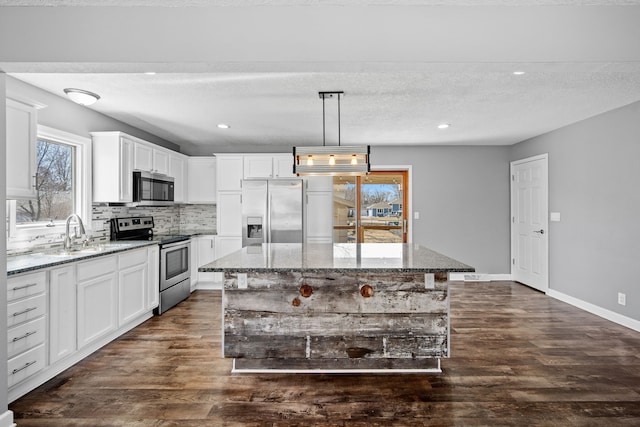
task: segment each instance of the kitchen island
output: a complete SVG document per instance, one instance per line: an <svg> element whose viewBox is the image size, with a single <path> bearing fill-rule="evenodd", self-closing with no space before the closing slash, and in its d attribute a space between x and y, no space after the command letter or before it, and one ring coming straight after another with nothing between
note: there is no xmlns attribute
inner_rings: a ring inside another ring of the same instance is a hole
<svg viewBox="0 0 640 427"><path fill-rule="evenodd" d="M440 358L449 357L449 307L448 272L474 272L470 266L418 245L389 243L385 244L265 244L247 247L199 268L203 272L222 272L226 275L223 290L223 356L234 359L234 372L372 372L393 370L416 372L440 370Z"/></svg>

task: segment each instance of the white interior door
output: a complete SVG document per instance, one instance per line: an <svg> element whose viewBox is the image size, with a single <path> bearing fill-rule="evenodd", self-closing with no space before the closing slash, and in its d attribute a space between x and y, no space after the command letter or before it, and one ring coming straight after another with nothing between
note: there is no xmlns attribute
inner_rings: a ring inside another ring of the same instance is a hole
<svg viewBox="0 0 640 427"><path fill-rule="evenodd" d="M511 239L512 243L511 247L512 261L511 272L513 279L546 293L548 287L548 158L546 154L511 162L511 211L512 215Z"/></svg>

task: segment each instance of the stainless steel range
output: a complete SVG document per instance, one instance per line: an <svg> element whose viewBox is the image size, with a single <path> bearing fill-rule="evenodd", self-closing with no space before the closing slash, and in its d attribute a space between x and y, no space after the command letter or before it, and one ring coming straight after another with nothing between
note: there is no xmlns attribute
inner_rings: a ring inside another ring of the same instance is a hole
<svg viewBox="0 0 640 427"><path fill-rule="evenodd" d="M148 240L157 241L160 249L159 272L159 285L160 298L159 307L155 310L157 314L161 314L188 297L190 293L191 284L190 275L190 262L191 250L190 235L172 235L158 234L154 235L153 230L154 225L153 217L130 217L126 218L111 218L111 240Z"/></svg>

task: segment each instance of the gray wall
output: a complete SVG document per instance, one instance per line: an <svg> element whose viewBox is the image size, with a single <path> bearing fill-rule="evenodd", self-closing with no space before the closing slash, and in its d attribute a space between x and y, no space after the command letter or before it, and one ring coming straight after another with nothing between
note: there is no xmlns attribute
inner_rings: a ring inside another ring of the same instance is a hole
<svg viewBox="0 0 640 427"><path fill-rule="evenodd" d="M371 147L371 162L375 165L412 165L413 205L412 210L420 212L420 219L413 220L413 242L423 245L475 267L477 272L495 274L510 273L509 176L509 146L449 146Z"/></svg>
<svg viewBox="0 0 640 427"><path fill-rule="evenodd" d="M640 102L603 114L515 145L511 147L510 158L514 160L549 152L549 211L561 212L561 222L550 222L549 236L550 266L550 288L587 302L640 321L640 168L638 164L640 157ZM627 303L625 307L617 304L617 292L626 293Z"/></svg>
<svg viewBox="0 0 640 427"><path fill-rule="evenodd" d="M180 147L176 144L165 140L102 114L90 108L81 106L65 98L40 89L7 75L7 89L8 95L15 94L20 95L48 106L38 111L38 123L84 137L90 137L89 132L100 131L121 131L128 134L165 147L175 151L180 151Z"/></svg>

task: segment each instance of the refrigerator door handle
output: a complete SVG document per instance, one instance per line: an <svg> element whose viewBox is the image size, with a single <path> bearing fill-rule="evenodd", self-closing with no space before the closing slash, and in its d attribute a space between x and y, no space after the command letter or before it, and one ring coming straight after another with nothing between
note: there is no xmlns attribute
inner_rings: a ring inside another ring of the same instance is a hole
<svg viewBox="0 0 640 427"><path fill-rule="evenodd" d="M271 243L271 220L272 204L273 196L274 195L269 192L269 194L267 206L267 222L266 226L267 228L266 239L266 243Z"/></svg>

